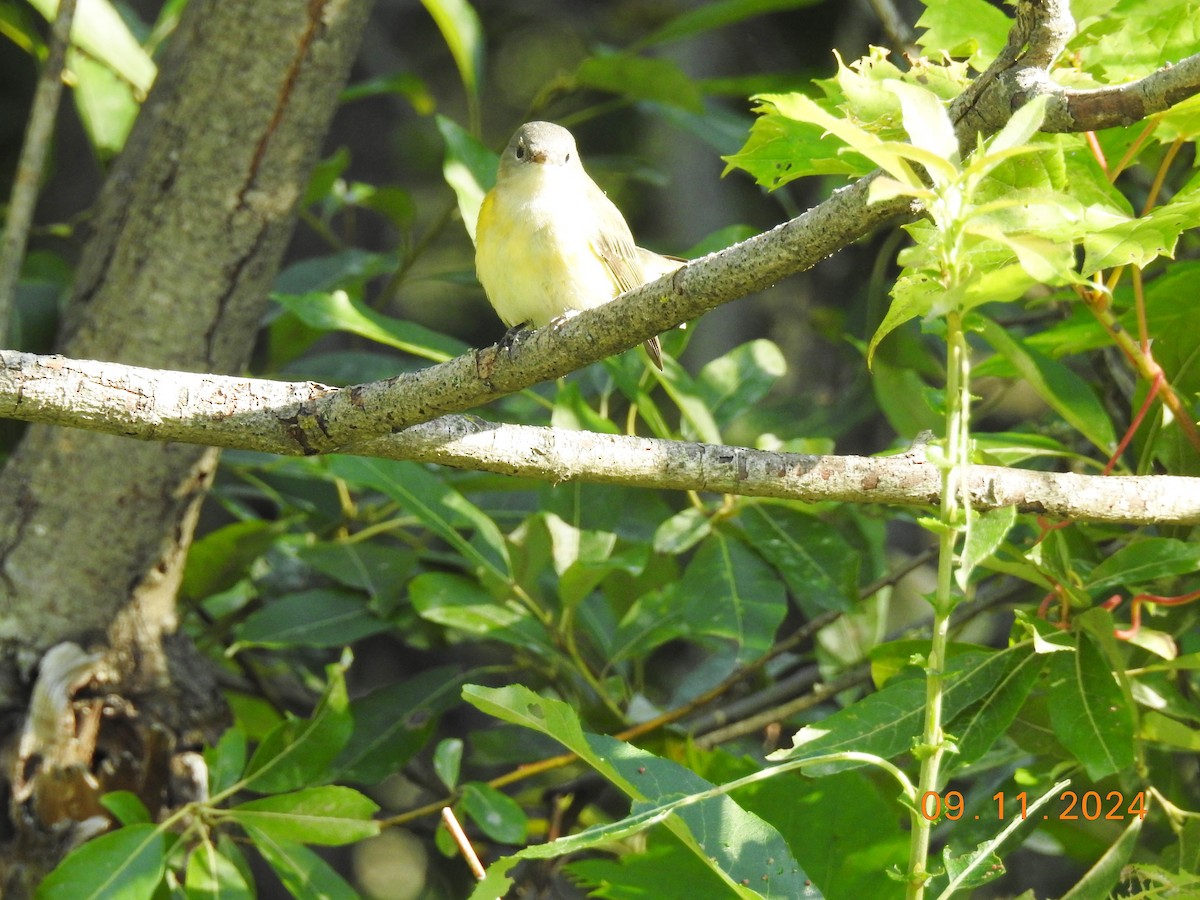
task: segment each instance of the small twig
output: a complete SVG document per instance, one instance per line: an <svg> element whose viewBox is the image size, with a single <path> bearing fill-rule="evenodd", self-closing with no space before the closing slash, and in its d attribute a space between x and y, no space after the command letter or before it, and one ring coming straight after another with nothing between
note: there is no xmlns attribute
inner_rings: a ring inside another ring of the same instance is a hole
<svg viewBox="0 0 1200 900"><path fill-rule="evenodd" d="M485 876L485 870L479 858L451 808L447 806L442 808L441 812L443 820L460 851L477 880L482 880Z"/></svg>
<svg viewBox="0 0 1200 900"><path fill-rule="evenodd" d="M12 189L3 239L0 243L0 347L9 345L9 327L15 303L15 295L33 217L38 191L62 91L62 76L77 0L60 0L51 33L48 54L36 90Z"/></svg>

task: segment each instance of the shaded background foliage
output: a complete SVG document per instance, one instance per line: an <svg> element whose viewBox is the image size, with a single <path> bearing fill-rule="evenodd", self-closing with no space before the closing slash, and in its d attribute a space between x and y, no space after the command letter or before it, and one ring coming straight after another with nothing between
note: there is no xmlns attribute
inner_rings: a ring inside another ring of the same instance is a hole
<svg viewBox="0 0 1200 900"><path fill-rule="evenodd" d="M562 749L540 732L496 723L459 699L463 683L522 684L568 701L590 731L608 733L691 701L744 665L752 670L678 731L657 731L642 745L718 785L748 773L795 731L908 670L930 574L919 567L901 589L870 590L927 544L913 514L892 510L686 498L611 487L531 484L492 476L350 460L277 460L231 451L207 508L180 598L186 629L222 669L242 736L269 746L283 713L308 716L318 695L337 722L340 646L356 647L348 677L354 733L321 725L332 754L310 777L359 785L400 821L376 841L325 854L377 896L463 897L471 881L431 817L407 814L458 789L457 807L488 856L625 814L627 803L598 776L578 764L504 789L483 783ZM768 194L720 161L746 142L750 93L801 89L834 71L833 48L849 61L888 41L867 3L806 3L645 50L673 66L615 93L574 84L566 77L591 55L634 46L695 3L476 3L488 47L478 114L482 143L497 149L520 122L537 116L572 126L589 170L624 211L641 243L663 252L696 254L773 225L822 199L838 181L809 178ZM422 5L381 0L277 288L285 296L341 288L373 309L481 347L502 332L474 280L471 246L442 173L446 146L435 114L468 128L475 114L439 30ZM758 296L725 306L689 326L683 359L723 440L815 452L870 453L907 445L920 429L939 424L940 349L912 322L881 347L870 379L861 352L885 311L898 237L882 235ZM739 791L737 802L778 827L811 877L833 897L882 896L892 887L883 870L905 864L904 812L883 778L845 771L813 780L791 776ZM25 349L49 348L54 316L104 168L69 104L63 113L39 222L68 224L38 234L22 294ZM425 363L345 330L347 320L282 296L259 341L255 372L349 384ZM1087 751L1062 747L1048 724L1063 696L1036 691L1014 729L954 781L982 817L938 833L962 849L993 834L988 797L1021 778L1044 788L1057 764ZM629 354L554 385L544 385L479 412L499 420L616 430L624 426L642 362ZM598 854L568 866L573 880L623 898L622 883L668 895L681 883L699 895L724 889L711 871L658 831L626 843L619 863ZM1116 826L1051 822L1008 860L1012 874L993 891L1062 893L1117 839ZM1086 447L1000 360L978 424L992 431L1037 422L1069 452ZM1045 592L1020 580L995 578L962 617L956 641L1003 647L1017 609L1028 613ZM1111 527L1052 534L1049 544L1066 570L1088 574L1093 595L1122 583L1095 577L1112 547L1145 535ZM1111 349L1071 363L1108 403L1119 433L1130 418L1129 387ZM20 123L35 72L28 54L0 41L0 101ZM1181 806L1196 806L1195 759L1161 748L1146 769ZM1164 672L1155 684L1175 721L1197 723L1194 672L1175 682ZM577 896L558 864L528 862L519 879L527 895ZM1184 870L1189 864L1162 819L1147 823L1147 859ZM1195 654L1195 613L1178 609L1154 624ZM711 738L720 726L767 709L773 724ZM243 768L234 736L210 757L215 770ZM1059 314L1010 309L1012 326L1054 324ZM664 427L697 438L696 422L664 405ZM0 130L0 175L11 169L20 135ZM1009 542L1026 548L1039 535L1036 522L1021 518ZM1124 187L1145 194L1158 148ZM1196 589L1186 561L1163 584ZM305 782L258 780L250 790L284 792ZM1169 171L1175 188L1190 176L1188 150ZM1107 661L1091 659L1095 684L1111 683ZM1135 781L1103 773L1104 785L1132 793ZM154 4L129 5L147 23L164 11ZM814 697L809 708L780 708L795 697ZM840 688L836 698L813 690L826 680ZM418 894L388 893L424 881Z"/></svg>

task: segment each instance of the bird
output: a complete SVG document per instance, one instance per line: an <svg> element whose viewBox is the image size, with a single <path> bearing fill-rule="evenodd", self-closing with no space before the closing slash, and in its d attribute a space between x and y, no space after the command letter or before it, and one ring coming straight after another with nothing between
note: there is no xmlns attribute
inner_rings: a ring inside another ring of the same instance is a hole
<svg viewBox="0 0 1200 900"><path fill-rule="evenodd" d="M547 121L527 122L514 133L500 157L496 182L481 204L476 229L476 274L491 304L509 330L505 339L510 342L522 328L538 328L611 301L621 294L680 267L685 261L638 247L621 212L588 175L581 162L574 137L567 129ZM662 371L661 348L657 336L644 343L655 366Z"/></svg>

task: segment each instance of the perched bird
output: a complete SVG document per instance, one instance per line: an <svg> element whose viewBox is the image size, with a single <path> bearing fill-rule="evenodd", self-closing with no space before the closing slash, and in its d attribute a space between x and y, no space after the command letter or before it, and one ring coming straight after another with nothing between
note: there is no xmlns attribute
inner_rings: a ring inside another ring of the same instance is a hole
<svg viewBox="0 0 1200 900"><path fill-rule="evenodd" d="M511 334L524 326L541 327L582 310L593 308L681 266L684 261L665 257L636 246L622 214L583 169L572 133L556 124L538 121L524 124L515 133L501 155L496 183L481 205L476 230L476 270L490 302ZM662 370L661 350L657 336L644 344L655 365Z"/></svg>

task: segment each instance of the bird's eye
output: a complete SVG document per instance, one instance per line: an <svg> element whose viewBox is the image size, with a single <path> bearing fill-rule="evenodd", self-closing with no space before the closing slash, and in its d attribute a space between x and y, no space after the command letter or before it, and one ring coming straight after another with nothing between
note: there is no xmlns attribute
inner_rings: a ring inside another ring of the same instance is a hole
<svg viewBox="0 0 1200 900"><path fill-rule="evenodd" d="M516 150L516 157L519 159L523 159L525 156L525 149L524 144L518 143Z"/></svg>
<svg viewBox="0 0 1200 900"><path fill-rule="evenodd" d="M565 156L565 162L569 162L571 158L571 156L570 152L567 152Z"/></svg>

